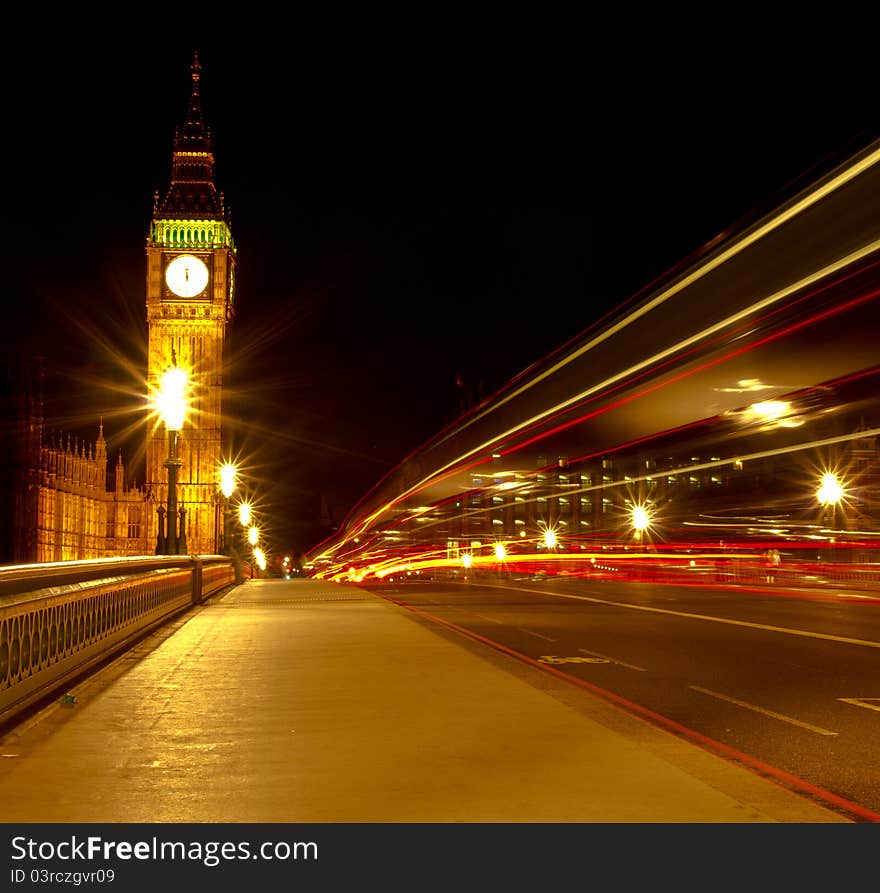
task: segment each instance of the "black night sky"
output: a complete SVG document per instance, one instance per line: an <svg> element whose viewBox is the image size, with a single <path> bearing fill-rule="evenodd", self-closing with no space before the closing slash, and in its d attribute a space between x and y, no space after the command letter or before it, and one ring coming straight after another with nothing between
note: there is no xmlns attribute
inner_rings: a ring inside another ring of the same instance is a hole
<svg viewBox="0 0 880 893"><path fill-rule="evenodd" d="M145 373L144 246L155 191L168 187L174 129L183 123L189 97L192 48L200 49L203 115L214 131L218 187L225 193L239 250L237 316L230 332L230 428L278 548L303 550L317 542L321 496L337 524L360 496L409 452L458 415L465 401L491 392L742 217L773 206L799 176L846 157L875 136L856 121L778 103L779 91L757 83L722 102L694 102L687 74L642 79L638 92L609 82L607 70L568 52L479 54L464 47L451 56L439 46L352 52L348 43L299 35L285 53L253 45L224 48L207 42L130 46L119 40L4 57L6 139L2 212L5 302L4 353L43 353L50 374L49 423L93 441L102 413L111 449L133 457L144 430L123 431L143 415L140 381ZM143 473L132 458L128 469L134 481Z"/></svg>

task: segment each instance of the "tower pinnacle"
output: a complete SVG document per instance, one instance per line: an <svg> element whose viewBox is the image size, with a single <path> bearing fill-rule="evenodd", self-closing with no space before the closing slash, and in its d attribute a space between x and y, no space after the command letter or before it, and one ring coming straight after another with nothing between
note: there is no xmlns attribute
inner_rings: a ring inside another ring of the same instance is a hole
<svg viewBox="0 0 880 893"><path fill-rule="evenodd" d="M223 210L220 204L214 180L214 162L212 132L203 121L200 93L201 66L196 50L191 66L192 90L185 123L175 130L173 151L171 185L163 200L158 203L154 202L154 218L179 216L223 219Z"/></svg>

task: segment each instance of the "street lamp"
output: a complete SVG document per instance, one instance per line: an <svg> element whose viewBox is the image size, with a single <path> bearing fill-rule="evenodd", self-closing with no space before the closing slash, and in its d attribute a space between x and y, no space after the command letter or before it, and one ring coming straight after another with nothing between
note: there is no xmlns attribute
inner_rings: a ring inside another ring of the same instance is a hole
<svg viewBox="0 0 880 893"><path fill-rule="evenodd" d="M250 504L246 502L239 503L238 511L239 521L241 526L246 528L250 525L252 516L252 508Z"/></svg>
<svg viewBox="0 0 880 893"><path fill-rule="evenodd" d="M637 504L632 507L630 514L630 520L636 539L641 539L643 534L651 525L651 517L646 505Z"/></svg>
<svg viewBox="0 0 880 893"><path fill-rule="evenodd" d="M830 508L832 512L844 495L844 489L837 477L833 472L827 472L822 475L820 485L816 493L819 503L825 507Z"/></svg>
<svg viewBox="0 0 880 893"><path fill-rule="evenodd" d="M249 527L253 519L253 512L252 505L246 501L241 501L238 505L237 516L238 514L239 525L235 539L236 573L238 575L243 573L243 565L246 559L247 552L246 541ZM247 562L251 570L252 577L252 561L248 559ZM243 582L243 576L238 581Z"/></svg>
<svg viewBox="0 0 880 893"><path fill-rule="evenodd" d="M165 508L160 504L157 510L159 517L156 554L186 554L187 550L185 531L185 507L177 507L177 482L178 472L182 464L177 452L178 436L185 420L188 377L187 372L176 365L176 357L172 354L173 367L163 374L156 404L168 434L168 457L163 464L168 471L167 536L165 530ZM180 521L178 534L178 516Z"/></svg>
<svg viewBox="0 0 880 893"><path fill-rule="evenodd" d="M843 500L845 493L844 487L834 472L828 471L823 473L816 494L817 500L823 508L823 522L833 530L837 505ZM836 558L835 551L835 537L831 535L829 539L830 548L827 559L833 562Z"/></svg>
<svg viewBox="0 0 880 893"><path fill-rule="evenodd" d="M221 548L217 549L219 554L227 554L230 547L229 536L229 500L237 486L237 478L238 470L236 465L227 462L219 467L219 482L220 492L223 498L222 509L222 526L220 532Z"/></svg>

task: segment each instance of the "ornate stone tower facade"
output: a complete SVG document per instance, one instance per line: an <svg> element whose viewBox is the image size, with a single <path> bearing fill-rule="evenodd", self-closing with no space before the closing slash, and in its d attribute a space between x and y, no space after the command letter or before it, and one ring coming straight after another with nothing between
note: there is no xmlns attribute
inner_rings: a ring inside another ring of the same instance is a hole
<svg viewBox="0 0 880 893"><path fill-rule="evenodd" d="M186 122L175 134L170 187L162 200L157 191L146 249L146 305L149 335L148 354L148 386L152 394L158 392L162 375L175 363L189 371L190 401L177 449L181 462L177 490L178 504L185 508L187 552L206 555L218 551L218 470L221 463L222 376L225 335L233 314L236 251L223 194L216 191L212 134L203 122L200 97L200 66L197 53L191 68L192 91ZM168 436L159 421L148 434L146 453L146 485L156 499L165 505L168 494L168 473L163 464L168 456ZM157 518L152 518L151 529L157 531Z"/></svg>

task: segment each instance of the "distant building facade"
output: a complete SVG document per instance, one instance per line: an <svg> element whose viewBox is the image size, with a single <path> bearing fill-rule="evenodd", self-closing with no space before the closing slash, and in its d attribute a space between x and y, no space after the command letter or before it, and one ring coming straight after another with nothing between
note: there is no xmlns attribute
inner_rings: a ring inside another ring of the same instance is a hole
<svg viewBox="0 0 880 893"><path fill-rule="evenodd" d="M30 492L36 517L34 562L44 562L151 554L155 544L150 541L150 517L155 506L149 494L140 487L125 487L125 473L121 452L117 457L114 471L108 477L108 460L103 429L101 424L95 444L71 444L70 436L41 445L34 486Z"/></svg>
<svg viewBox="0 0 880 893"><path fill-rule="evenodd" d="M7 361L5 375L2 471L0 485L8 511L4 516L5 524L0 551L1 564L21 564L151 554L156 547L151 538L150 519L156 508L152 495L145 488L126 484L124 462L120 452L111 471L108 464L107 444L102 423L98 421L96 441L89 444L67 434L48 431L43 415L44 361L39 359Z"/></svg>

